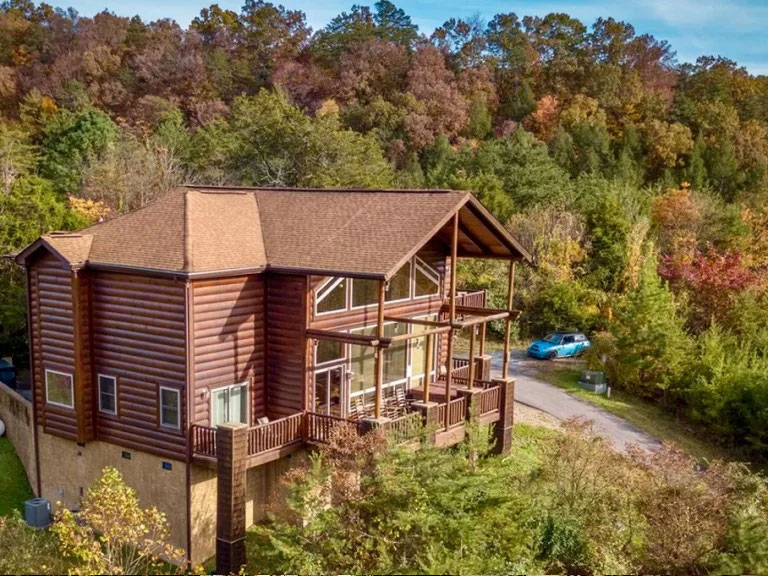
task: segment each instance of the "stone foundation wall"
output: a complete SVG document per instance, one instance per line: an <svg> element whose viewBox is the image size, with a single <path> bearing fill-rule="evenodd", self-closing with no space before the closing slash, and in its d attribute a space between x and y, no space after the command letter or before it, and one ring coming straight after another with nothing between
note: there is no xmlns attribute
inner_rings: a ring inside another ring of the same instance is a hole
<svg viewBox="0 0 768 576"><path fill-rule="evenodd" d="M34 423L32 403L4 384L0 381L0 418L5 424L6 429L5 434L13 446L27 474L28 479L33 491L37 491L37 483L35 459L34 434Z"/></svg>
<svg viewBox="0 0 768 576"><path fill-rule="evenodd" d="M186 490L186 464L100 441L93 441L83 445L44 433L42 428L38 427L42 497L50 500L54 510L57 502L70 509L77 509L88 488L100 477L103 469L108 466L114 467L121 472L127 485L135 489L142 507L154 506L164 513L170 525L172 545L186 550L187 545L186 522L187 507ZM171 464L171 470L163 469L163 462ZM123 458L123 452L130 454L130 459Z"/></svg>

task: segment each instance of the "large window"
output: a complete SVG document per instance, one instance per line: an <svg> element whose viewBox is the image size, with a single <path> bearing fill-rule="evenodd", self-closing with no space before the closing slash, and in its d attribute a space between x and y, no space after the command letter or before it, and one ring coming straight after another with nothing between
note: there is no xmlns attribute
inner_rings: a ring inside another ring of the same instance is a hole
<svg viewBox="0 0 768 576"><path fill-rule="evenodd" d="M385 301L396 301L410 298L411 290L411 263L407 261L390 280L385 295Z"/></svg>
<svg viewBox="0 0 768 576"><path fill-rule="evenodd" d="M214 426L228 422L239 422L244 424L248 424L248 404L247 383L242 383L231 386L212 390L211 395L211 425Z"/></svg>
<svg viewBox="0 0 768 576"><path fill-rule="evenodd" d="M353 395L360 393L375 386L375 348L368 346L350 345L350 365L351 369L350 392ZM366 335L376 335L376 326L351 331L354 333Z"/></svg>
<svg viewBox="0 0 768 576"><path fill-rule="evenodd" d="M384 350L384 384L390 384L405 380L407 376L408 357L407 359L408 341L400 341L392 344ZM384 336L390 338L398 335L407 333L408 326L405 324L393 323L384 325Z"/></svg>
<svg viewBox="0 0 768 576"><path fill-rule="evenodd" d="M423 384L424 377L428 365L430 373L434 376L436 375L435 368L438 346L438 336L434 335L431 361L427 362L426 349L426 337L416 338L411 341L411 386L419 386ZM421 333L429 329L429 326L421 324L411 324L411 331L416 334ZM423 318L429 321L437 321L437 315L433 315Z"/></svg>
<svg viewBox="0 0 768 576"><path fill-rule="evenodd" d="M99 410L105 413L114 415L117 414L117 386L115 377L103 375L98 375Z"/></svg>
<svg viewBox="0 0 768 576"><path fill-rule="evenodd" d="M72 374L45 369L46 393L46 397L47 403L59 406L70 408L74 408L73 389L73 379Z"/></svg>
<svg viewBox="0 0 768 576"><path fill-rule="evenodd" d="M315 365L320 365L345 359L344 343L330 340L321 340L323 339L317 341L315 352Z"/></svg>
<svg viewBox="0 0 768 576"><path fill-rule="evenodd" d="M344 310L347 308L347 278L332 278L318 289L317 295L316 310L317 314L321 314Z"/></svg>
<svg viewBox="0 0 768 576"><path fill-rule="evenodd" d="M379 281L366 279L352 279L352 307L359 307L378 303L378 289Z"/></svg>
<svg viewBox="0 0 768 576"><path fill-rule="evenodd" d="M438 272L417 257L415 260L414 296L418 297L435 295L439 295L440 291L440 277Z"/></svg>
<svg viewBox="0 0 768 576"><path fill-rule="evenodd" d="M173 388L160 387L160 422L161 426L172 428L179 429L181 425L180 416L180 390Z"/></svg>

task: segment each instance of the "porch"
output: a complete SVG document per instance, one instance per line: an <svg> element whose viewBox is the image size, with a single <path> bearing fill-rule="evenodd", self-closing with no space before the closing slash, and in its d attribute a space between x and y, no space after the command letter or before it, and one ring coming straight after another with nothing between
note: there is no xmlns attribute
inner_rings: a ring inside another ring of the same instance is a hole
<svg viewBox="0 0 768 576"><path fill-rule="evenodd" d="M481 379L473 390L459 384L455 390L450 401L434 402L424 402L417 399L409 400L403 413L395 417L376 420L367 418L353 419L307 411L294 414L247 430L246 467L251 468L271 462L305 447L328 443L334 428L347 427L361 436L376 428L384 428L394 442L410 441L418 437L425 429L433 434L433 441L440 446L455 444L463 439L467 423L474 419L481 424L487 425L499 422L514 396L514 382L501 380L486 381ZM193 424L191 428L190 445L192 460L198 464L215 468L217 464L217 428Z"/></svg>

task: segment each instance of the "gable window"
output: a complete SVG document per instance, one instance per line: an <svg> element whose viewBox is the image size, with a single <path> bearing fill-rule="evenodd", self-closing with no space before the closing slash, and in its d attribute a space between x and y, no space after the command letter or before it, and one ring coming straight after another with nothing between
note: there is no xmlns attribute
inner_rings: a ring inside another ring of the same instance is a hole
<svg viewBox="0 0 768 576"><path fill-rule="evenodd" d="M440 291L440 276L438 272L419 258L415 258L415 297L435 295L439 295Z"/></svg>
<svg viewBox="0 0 768 576"><path fill-rule="evenodd" d="M345 357L345 348L343 343L330 340L321 340L317 340L315 351L315 364L320 365L336 361L343 360Z"/></svg>
<svg viewBox="0 0 768 576"><path fill-rule="evenodd" d="M241 383L235 385L216 389L211 391L211 425L214 427L227 422L239 422L244 424L248 424L248 402L247 383Z"/></svg>
<svg viewBox="0 0 768 576"><path fill-rule="evenodd" d="M411 275L411 263L409 261L399 269L395 275L390 280L388 284L385 296L385 301L389 302L407 299L410 297Z"/></svg>
<svg viewBox="0 0 768 576"><path fill-rule="evenodd" d="M46 397L47 403L68 408L74 408L73 389L73 379L72 374L45 369Z"/></svg>
<svg viewBox="0 0 768 576"><path fill-rule="evenodd" d="M99 375L98 378L99 405L99 410L105 413L115 415L117 414L117 404L116 397L117 393L116 382L116 378L111 376Z"/></svg>
<svg viewBox="0 0 768 576"><path fill-rule="evenodd" d="M316 313L320 314L338 311L345 310L347 306L346 295L347 278L332 278L321 287L317 292Z"/></svg>
<svg viewBox="0 0 768 576"><path fill-rule="evenodd" d="M352 306L355 308L378 303L378 287L379 281L367 279L359 279L357 278L352 280Z"/></svg>
<svg viewBox="0 0 768 576"><path fill-rule="evenodd" d="M161 426L178 429L180 428L180 390L173 388L160 387L160 422Z"/></svg>

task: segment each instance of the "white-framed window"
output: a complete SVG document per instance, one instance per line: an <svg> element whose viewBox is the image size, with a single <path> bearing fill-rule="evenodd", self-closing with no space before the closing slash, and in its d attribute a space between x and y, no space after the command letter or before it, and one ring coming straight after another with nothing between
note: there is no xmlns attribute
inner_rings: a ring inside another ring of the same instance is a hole
<svg viewBox="0 0 768 576"><path fill-rule="evenodd" d="M388 282L385 294L385 302L390 303L431 296L438 296L440 292L440 273L416 255L412 260L407 261ZM351 309L358 309L377 304L378 300L378 280L364 279L350 279L350 293L349 301Z"/></svg>
<svg viewBox="0 0 768 576"><path fill-rule="evenodd" d="M181 413L180 390L175 388L161 387L159 388L160 404L160 425L169 428L180 429L181 425Z"/></svg>
<svg viewBox="0 0 768 576"><path fill-rule="evenodd" d="M117 381L115 377L101 374L98 374L99 409L101 412L113 415L117 415Z"/></svg>
<svg viewBox="0 0 768 576"><path fill-rule="evenodd" d="M350 281L351 287L351 309L361 308L378 303L379 280L355 278Z"/></svg>
<svg viewBox="0 0 768 576"><path fill-rule="evenodd" d="M72 374L49 369L45 369L46 395L46 403L67 408L74 408L73 378Z"/></svg>
<svg viewBox="0 0 768 576"><path fill-rule="evenodd" d="M439 344L438 334L434 334L433 339L432 357L429 361L426 357L426 336L410 340L411 346L411 357L409 366L410 370L410 383L411 387L423 385L424 380L426 365L429 364L432 382L437 378L437 363ZM417 334L428 330L430 326L422 324L414 324L411 325L411 332ZM437 321L438 315L435 314L416 318L413 320L420 319L430 321Z"/></svg>
<svg viewBox="0 0 768 576"><path fill-rule="evenodd" d="M346 310L347 306L347 286L348 282L347 278L330 278L319 287L316 292L315 311L316 315L320 315L340 311Z"/></svg>
<svg viewBox="0 0 768 576"><path fill-rule="evenodd" d="M343 361L346 357L346 348L344 343L331 340L317 339L315 346L315 366L319 366L331 364Z"/></svg>
<svg viewBox="0 0 768 576"><path fill-rule="evenodd" d="M211 402L211 426L214 427L227 422L239 422L247 425L249 421L249 411L248 382L242 382L232 385L213 389L210 394Z"/></svg>
<svg viewBox="0 0 768 576"><path fill-rule="evenodd" d="M351 399L362 395L366 403L371 403L375 390L375 347L350 344L350 366L349 395ZM399 385L407 385L409 369L409 344L406 339L392 344L384 352L382 393L386 395L390 388ZM383 324L384 337L391 337L408 332L408 324L394 323ZM351 329L350 333L372 335L376 334L376 325L362 328Z"/></svg>
<svg viewBox="0 0 768 576"><path fill-rule="evenodd" d="M414 298L439 295L440 293L440 276L439 272L418 257L415 257L414 284Z"/></svg>

